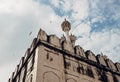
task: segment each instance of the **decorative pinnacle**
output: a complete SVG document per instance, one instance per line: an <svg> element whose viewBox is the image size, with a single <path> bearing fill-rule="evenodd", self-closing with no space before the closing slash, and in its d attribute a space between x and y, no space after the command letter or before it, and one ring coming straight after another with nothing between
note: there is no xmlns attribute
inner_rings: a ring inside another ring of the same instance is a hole
<svg viewBox="0 0 120 82"><path fill-rule="evenodd" d="M76 36L71 34L70 37L71 42L73 47L75 46Z"/></svg>
<svg viewBox="0 0 120 82"><path fill-rule="evenodd" d="M75 42L76 40L76 36L71 34L70 37L71 42Z"/></svg>
<svg viewBox="0 0 120 82"><path fill-rule="evenodd" d="M70 31L71 27L71 26L70 22L66 20L66 17L64 22L63 20L63 23L61 25L62 29L64 32L69 31Z"/></svg>

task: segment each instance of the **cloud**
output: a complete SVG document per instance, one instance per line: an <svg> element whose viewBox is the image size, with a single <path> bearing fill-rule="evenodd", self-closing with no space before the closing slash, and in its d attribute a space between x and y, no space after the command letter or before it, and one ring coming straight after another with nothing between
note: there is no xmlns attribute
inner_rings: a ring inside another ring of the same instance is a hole
<svg viewBox="0 0 120 82"><path fill-rule="evenodd" d="M119 41L120 39L119 34L120 34L120 33L119 33L120 29L118 29L114 28L110 30L106 29L105 29L100 32L95 32L90 35L90 37L88 36L83 36L83 38L78 39L76 42L76 44L80 44L85 50L92 50L96 55L101 53L101 52L106 55L107 55L110 60L111 58L114 62L118 62L120 60L118 59L120 56L118 55L120 52L118 50L120 46L119 47L120 43Z"/></svg>
<svg viewBox="0 0 120 82"><path fill-rule="evenodd" d="M72 17L75 21L76 20L80 20L86 18L88 15L88 1L86 0L80 0L78 1L74 1L74 3L72 7L72 12L73 10ZM81 2L82 2L82 3L81 4Z"/></svg>
<svg viewBox="0 0 120 82"><path fill-rule="evenodd" d="M59 5L59 0L51 0L51 3L56 7L60 6Z"/></svg>
<svg viewBox="0 0 120 82"><path fill-rule="evenodd" d="M120 28L120 23L119 25L120 19L120 10L119 12L120 5L119 7L120 2L117 0L109 0L105 1L97 0L68 0L38 0L0 0L0 29L1 27L0 34L0 42L1 40L0 47L0 64L1 68L0 72L0 76L6 78L0 79L0 82L7 81L7 80L11 73L11 71L14 71L14 69L17 64L22 56L24 55L25 51L30 45L34 37L36 37L39 30L41 28L47 32L45 33L51 34L55 34L60 37L63 33L61 28L61 24L65 17L71 22L72 28L70 33L71 33L75 34L78 38L76 42L76 44L78 44L84 48L85 50L89 49L93 51L96 55L102 52L108 56L108 58L112 59L114 62L119 61L120 55L119 57L120 51L119 53L120 45L120 36L119 38L120 32L119 34ZM8 68L8 65L10 65L10 68ZM31 36L29 33L32 32Z"/></svg>
<svg viewBox="0 0 120 82"><path fill-rule="evenodd" d="M7 82L8 78L8 76L10 76L12 72L22 56L24 55L25 51L30 45L34 37L35 38L37 36L37 32L38 32L40 28L42 28L47 32L51 34L57 32L58 36L62 35L61 34L60 32L62 31L60 25L58 24L61 24L61 20L63 20L63 19L56 15L53 10L49 6L41 4L31 0L2 0L0 2L0 29L1 27L0 34L0 42L1 40L0 47L0 65L1 67L0 74L1 72L0 76L5 78L1 79L0 78L0 82ZM10 63L11 67L9 69L8 66ZM29 37L29 33L32 32L32 33ZM54 28L55 27L57 28ZM16 63L13 63L14 62ZM4 69L5 68L7 69ZM5 72L2 72L3 71ZM2 75L4 76L1 76Z"/></svg>

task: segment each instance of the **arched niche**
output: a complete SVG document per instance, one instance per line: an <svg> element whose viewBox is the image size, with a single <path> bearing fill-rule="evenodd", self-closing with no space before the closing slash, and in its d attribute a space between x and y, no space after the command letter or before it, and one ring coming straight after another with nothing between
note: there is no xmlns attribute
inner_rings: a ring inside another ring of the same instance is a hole
<svg viewBox="0 0 120 82"><path fill-rule="evenodd" d="M55 73L51 71L47 72L46 71L43 75L43 82L60 82L60 80L59 76Z"/></svg>
<svg viewBox="0 0 120 82"><path fill-rule="evenodd" d="M66 82L78 82L74 79L70 78L66 80L68 81Z"/></svg>

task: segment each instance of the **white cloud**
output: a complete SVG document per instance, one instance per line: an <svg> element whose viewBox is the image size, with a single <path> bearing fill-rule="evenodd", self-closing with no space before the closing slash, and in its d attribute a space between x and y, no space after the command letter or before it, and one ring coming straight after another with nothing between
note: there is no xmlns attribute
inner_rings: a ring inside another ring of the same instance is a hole
<svg viewBox="0 0 120 82"><path fill-rule="evenodd" d="M98 32L92 33L90 37L85 36L82 38L78 39L77 44L79 44L86 50L92 50L96 55L101 53L101 52L106 55L107 55L110 60L111 58L114 62L118 62L120 57L118 54L119 53L120 53L118 49L119 49L120 42L119 44L120 36L119 38L120 32L119 34L120 29L114 29L114 28L110 30L105 29L101 32Z"/></svg>
<svg viewBox="0 0 120 82"><path fill-rule="evenodd" d="M64 11L68 11L71 10L71 9L73 5L74 0L73 2L73 0L69 0L68 2L68 0L64 0L64 2L63 7Z"/></svg>
<svg viewBox="0 0 120 82"><path fill-rule="evenodd" d="M78 1L75 0L73 5L72 8L73 11L72 16L74 20L80 20L86 18L88 15L88 1L86 0L76 0Z"/></svg>
<svg viewBox="0 0 120 82"><path fill-rule="evenodd" d="M81 24L75 28L75 29L72 33L76 35L85 36L89 36L89 35L91 29L91 27L87 24L81 23L83 24Z"/></svg>
<svg viewBox="0 0 120 82"><path fill-rule="evenodd" d="M1 79L3 78L0 78L0 82L7 82L8 78L8 76L10 76L12 72L22 56L24 55L25 51L30 45L32 41L32 39L36 37L38 32L40 28L42 28L48 33L52 34L57 32L58 37L59 36L61 35L60 30L61 30L60 23L61 25L61 20L63 20L63 19L56 15L52 9L48 6L41 4L35 2L31 0L0 0L0 20L0 29L1 27L0 34L0 42L1 40L0 47L0 67L1 65L0 76L5 78ZM29 34L32 30L32 35L29 36ZM9 65L11 69L8 69L8 65ZM12 63L15 61L17 63ZM11 63L11 66L8 64ZM9 71L6 71L7 70ZM2 72L3 71L5 72ZM1 76L2 75L4 76Z"/></svg>
<svg viewBox="0 0 120 82"><path fill-rule="evenodd" d="M56 7L60 6L59 5L59 0L51 0L51 3Z"/></svg>
<svg viewBox="0 0 120 82"><path fill-rule="evenodd" d="M63 33L61 27L61 23L64 19L66 16L68 20L72 20L75 21L72 26L79 23L80 20L84 20L84 18L88 17L88 14L92 14L90 15L93 16L92 23L93 23L100 20L102 23L102 21L104 17L100 14L99 16L100 10L97 4L101 2L99 1L93 0L91 1L91 5L93 10L89 12L89 5L88 0L69 0L71 1L65 0L52 0L51 2L54 6L59 8L64 11L61 13L63 13L67 12L71 10L72 11L70 17L65 15L61 17L58 15L56 13L49 5L45 5L40 3L38 3L32 0L0 0L0 42L1 40L0 47L0 57L1 55L0 62L1 69L0 71L0 76L5 78L2 79L0 78L0 82L7 82L8 79L9 78L4 76L9 76L10 76L12 72L17 64L16 64L24 54L25 50L29 47L33 38L36 37L38 30L39 32L39 27L46 31L46 33L51 34L55 34L60 37ZM120 42L119 44L120 39L119 34L120 36L119 29L118 29L113 28L111 31L106 29L99 32L94 32L91 34L90 32L92 29L89 24L84 23L80 22L82 23L74 30L73 26L71 32L77 36L82 36L82 38L79 38L76 42L76 44L78 44L82 46L85 50L89 49L93 51L96 55L102 52L108 56L111 59L117 62L119 57L120 59L120 56L118 55L120 47ZM116 20L120 17L119 13L114 16ZM11 64L10 69L7 69L10 62ZM32 32L32 33L29 37L30 32ZM106 6L108 5L104 5L104 7ZM115 14L117 11L116 9ZM4 71L9 70L6 72ZM112 3L110 0L110 3ZM12 62L16 61L15 62L15 63ZM1 75L5 75L3 76L1 76Z"/></svg>

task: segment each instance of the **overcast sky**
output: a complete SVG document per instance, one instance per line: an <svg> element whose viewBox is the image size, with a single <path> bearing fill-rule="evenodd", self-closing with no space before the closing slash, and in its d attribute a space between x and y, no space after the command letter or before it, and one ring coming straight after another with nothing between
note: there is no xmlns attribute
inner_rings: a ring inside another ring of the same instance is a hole
<svg viewBox="0 0 120 82"><path fill-rule="evenodd" d="M60 37L64 34L63 33L61 29L61 23L64 19L65 18L71 22L72 28L70 32L71 33L76 35L77 37L76 45L78 44L83 47L84 50L92 50L95 55L100 54L101 52L106 55L112 60L115 62L120 62L120 0L0 0L0 82L7 82L12 73L27 49L31 44L32 41L34 37L36 37L39 30L41 28L46 31L47 34L55 34L59 37ZM31 35L28 34L31 33Z"/></svg>

